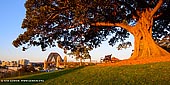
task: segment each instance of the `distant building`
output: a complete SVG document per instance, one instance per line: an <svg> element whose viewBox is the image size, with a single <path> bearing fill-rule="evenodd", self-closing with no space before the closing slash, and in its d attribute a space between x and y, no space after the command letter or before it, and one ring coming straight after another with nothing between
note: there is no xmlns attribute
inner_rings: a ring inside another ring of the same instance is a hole
<svg viewBox="0 0 170 85"><path fill-rule="evenodd" d="M6 61L2 61L1 66L13 66L11 67L16 66L17 66L17 61L10 61L12 62Z"/></svg>
<svg viewBox="0 0 170 85"><path fill-rule="evenodd" d="M10 61L7 61L6 64L6 66L10 66Z"/></svg>
<svg viewBox="0 0 170 85"><path fill-rule="evenodd" d="M4 62L3 60L1 63L1 66L5 66L6 64L5 60Z"/></svg>
<svg viewBox="0 0 170 85"><path fill-rule="evenodd" d="M9 67L7 68L14 71L18 71L16 70L23 68L21 67Z"/></svg>
<svg viewBox="0 0 170 85"><path fill-rule="evenodd" d="M25 59L20 59L22 60L18 60L18 65L23 65L24 66L29 64L29 60Z"/></svg>
<svg viewBox="0 0 170 85"><path fill-rule="evenodd" d="M38 66L43 67L44 63L45 62L29 62L35 67L40 67Z"/></svg>
<svg viewBox="0 0 170 85"><path fill-rule="evenodd" d="M10 64L10 66L17 66L17 61L11 61Z"/></svg>
<svg viewBox="0 0 170 85"><path fill-rule="evenodd" d="M1 67L2 66L9 66L10 64L10 62L8 61L2 61Z"/></svg>

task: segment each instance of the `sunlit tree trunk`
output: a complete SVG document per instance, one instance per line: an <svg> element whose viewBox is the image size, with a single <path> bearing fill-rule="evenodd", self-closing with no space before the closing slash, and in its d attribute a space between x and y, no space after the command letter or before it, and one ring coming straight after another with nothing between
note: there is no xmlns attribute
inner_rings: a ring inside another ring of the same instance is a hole
<svg viewBox="0 0 170 85"><path fill-rule="evenodd" d="M169 55L170 54L156 44L152 37L152 31L153 19L146 14L148 13L143 13L141 18L140 19L137 23L135 27L134 28L133 34L134 36L134 52L132 56L131 55L130 59L139 59L148 58L157 57Z"/></svg>
<svg viewBox="0 0 170 85"><path fill-rule="evenodd" d="M169 54L168 52L167 52L156 44L152 38L150 34L146 33L142 34L143 33L139 33L139 35L134 35L135 42L134 43L135 47L134 45L134 52L132 56L131 55L130 59L136 59L147 58L156 57L165 56Z"/></svg>

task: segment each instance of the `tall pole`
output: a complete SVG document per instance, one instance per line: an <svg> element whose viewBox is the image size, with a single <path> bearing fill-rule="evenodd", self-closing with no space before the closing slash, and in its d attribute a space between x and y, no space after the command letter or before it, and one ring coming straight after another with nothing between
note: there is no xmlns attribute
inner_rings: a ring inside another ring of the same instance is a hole
<svg viewBox="0 0 170 85"><path fill-rule="evenodd" d="M44 70L47 70L48 65L46 60L44 60Z"/></svg>
<svg viewBox="0 0 170 85"><path fill-rule="evenodd" d="M65 54L64 59L64 67L66 67L67 60L67 56Z"/></svg>
<svg viewBox="0 0 170 85"><path fill-rule="evenodd" d="M60 64L60 58L61 57L57 56L56 64L56 68L59 68Z"/></svg>

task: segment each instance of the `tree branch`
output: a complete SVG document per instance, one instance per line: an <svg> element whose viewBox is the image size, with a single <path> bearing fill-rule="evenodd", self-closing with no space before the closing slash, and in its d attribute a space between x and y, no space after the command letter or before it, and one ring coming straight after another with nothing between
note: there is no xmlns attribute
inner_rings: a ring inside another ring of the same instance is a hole
<svg viewBox="0 0 170 85"><path fill-rule="evenodd" d="M154 19L159 17L164 13L160 13L154 16L153 17Z"/></svg>
<svg viewBox="0 0 170 85"><path fill-rule="evenodd" d="M163 4L163 0L159 0L156 6L155 7L151 12L151 16L153 16L161 6Z"/></svg>
<svg viewBox="0 0 170 85"><path fill-rule="evenodd" d="M111 23L107 22L109 23L105 22L96 22L98 23L93 23L90 25L95 26L115 26L120 27L125 29L129 32L133 34L133 26L129 26L128 24L122 23Z"/></svg>

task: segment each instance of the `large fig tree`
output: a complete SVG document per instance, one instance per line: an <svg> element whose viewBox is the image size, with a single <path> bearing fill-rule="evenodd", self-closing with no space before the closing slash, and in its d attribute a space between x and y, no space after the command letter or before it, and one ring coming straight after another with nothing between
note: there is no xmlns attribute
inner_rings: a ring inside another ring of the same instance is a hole
<svg viewBox="0 0 170 85"><path fill-rule="evenodd" d="M134 36L134 52L130 59L137 59L154 57L165 56L170 54L156 44L155 41L159 41L163 36L168 36L170 33L170 1L168 0L27 0L25 4L26 12L26 16L23 21L22 26L23 29L28 29L23 34L19 35L17 39L13 41L13 46L18 47L23 44L27 45L23 47L23 51L24 50L32 46L41 46L42 50L45 50L46 47L53 47L57 45L66 51L67 50L75 51L78 45L88 46L91 49L97 47L99 47L102 42L103 41L107 40L107 36L113 37L107 42L111 45L115 45L115 43L120 42L125 43L124 40L129 37L130 33Z"/></svg>

